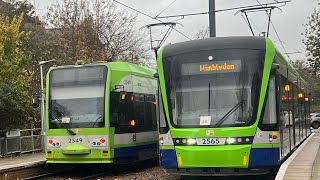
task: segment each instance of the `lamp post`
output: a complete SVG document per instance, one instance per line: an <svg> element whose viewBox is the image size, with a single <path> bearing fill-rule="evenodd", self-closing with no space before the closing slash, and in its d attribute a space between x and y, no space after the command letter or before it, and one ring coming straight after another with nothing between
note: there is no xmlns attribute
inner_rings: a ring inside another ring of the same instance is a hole
<svg viewBox="0 0 320 180"><path fill-rule="evenodd" d="M42 143L41 143L43 146L42 148L45 149L43 148L44 146L44 142L45 128L45 109L44 98L45 100L44 90L43 75L43 71L42 66L47 63L57 61L54 59L50 59L52 60L45 61L41 61L38 63L40 66L40 70L41 86L41 131L42 139Z"/></svg>

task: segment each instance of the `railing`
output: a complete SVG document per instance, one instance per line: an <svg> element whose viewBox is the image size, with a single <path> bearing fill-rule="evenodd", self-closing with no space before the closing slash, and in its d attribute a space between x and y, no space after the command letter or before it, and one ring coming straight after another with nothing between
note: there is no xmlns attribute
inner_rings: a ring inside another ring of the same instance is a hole
<svg viewBox="0 0 320 180"><path fill-rule="evenodd" d="M38 128L34 129L15 130L13 134L9 134L13 131L0 131L0 156L17 153L23 153L39 151L43 150L42 138L41 133L41 128Z"/></svg>

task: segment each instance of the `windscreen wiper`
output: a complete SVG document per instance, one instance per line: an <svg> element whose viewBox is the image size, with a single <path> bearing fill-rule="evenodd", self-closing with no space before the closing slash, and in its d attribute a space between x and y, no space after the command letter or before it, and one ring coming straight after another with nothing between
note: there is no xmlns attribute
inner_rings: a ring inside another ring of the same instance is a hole
<svg viewBox="0 0 320 180"><path fill-rule="evenodd" d="M99 119L103 118L104 117L100 115L94 122L92 127L94 127L96 123L97 123Z"/></svg>
<svg viewBox="0 0 320 180"><path fill-rule="evenodd" d="M54 120L55 118L60 124L61 125L72 135L76 135L76 133L69 128L70 127L65 126L61 119L60 118L56 118L58 117L53 113L52 113L51 109L49 112L54 116ZM55 107L56 112L57 110L59 114L62 114L57 107L56 109Z"/></svg>
<svg viewBox="0 0 320 180"><path fill-rule="evenodd" d="M243 102L244 104L245 100L242 100L238 103L225 114L215 125L214 127L217 127L221 126L222 123L234 112L242 105Z"/></svg>
<svg viewBox="0 0 320 180"><path fill-rule="evenodd" d="M61 125L72 135L76 135L76 133L69 128L70 127L65 126L61 119L57 118L57 120L60 124Z"/></svg>

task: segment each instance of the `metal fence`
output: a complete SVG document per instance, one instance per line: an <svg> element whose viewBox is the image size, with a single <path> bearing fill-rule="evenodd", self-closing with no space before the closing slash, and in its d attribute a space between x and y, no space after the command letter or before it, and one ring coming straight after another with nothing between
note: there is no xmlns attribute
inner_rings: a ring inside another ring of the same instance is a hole
<svg viewBox="0 0 320 180"><path fill-rule="evenodd" d="M22 130L6 131L0 131L0 156L5 155L16 153L25 153L30 152L41 151L44 147L42 143L41 128L38 128L34 129L26 129Z"/></svg>

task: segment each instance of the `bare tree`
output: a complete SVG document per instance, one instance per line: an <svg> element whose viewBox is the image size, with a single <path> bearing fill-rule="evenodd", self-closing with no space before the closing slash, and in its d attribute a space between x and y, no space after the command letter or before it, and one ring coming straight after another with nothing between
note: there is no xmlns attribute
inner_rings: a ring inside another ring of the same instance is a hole
<svg viewBox="0 0 320 180"><path fill-rule="evenodd" d="M63 51L58 55L63 55L64 63L73 63L78 59L84 59L89 62L98 61L116 61L118 60L139 63L143 62L142 59L148 59L147 47L145 45L147 41L144 32L136 28L137 15L128 14L128 12L119 10L111 0L102 1L98 0L93 1L85 0L64 0L62 4L56 4L50 7L47 17L48 21L48 25L52 26L56 32L57 38L59 41Z"/></svg>
<svg viewBox="0 0 320 180"><path fill-rule="evenodd" d="M209 27L208 26L204 26L196 33L195 38L196 39L202 39L209 38Z"/></svg>

